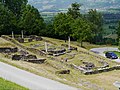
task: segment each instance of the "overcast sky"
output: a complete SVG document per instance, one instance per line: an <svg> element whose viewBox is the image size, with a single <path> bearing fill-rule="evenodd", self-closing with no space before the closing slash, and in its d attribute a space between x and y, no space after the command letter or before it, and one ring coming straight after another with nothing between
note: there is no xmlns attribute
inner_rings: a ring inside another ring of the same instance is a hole
<svg viewBox="0 0 120 90"><path fill-rule="evenodd" d="M95 8L99 9L114 8L120 8L120 0L28 0L28 4L29 3L34 6L40 10L53 9L58 9L63 8L67 9L71 4L72 3L77 2L82 4L84 5L80 8L84 9L88 9Z"/></svg>

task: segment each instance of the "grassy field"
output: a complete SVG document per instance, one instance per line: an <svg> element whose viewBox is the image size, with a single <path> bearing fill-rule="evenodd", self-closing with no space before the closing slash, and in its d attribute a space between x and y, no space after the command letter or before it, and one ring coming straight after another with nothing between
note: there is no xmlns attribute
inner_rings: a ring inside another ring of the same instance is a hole
<svg viewBox="0 0 120 90"><path fill-rule="evenodd" d="M83 60L84 61L91 62L95 64L95 66L100 66L102 65L98 63L99 60L103 60L103 59L107 62L108 62L110 66L113 66L117 64L117 63L109 61L109 60L95 54L83 48L79 47L79 43L77 42L71 42L71 45L78 48L78 51L73 51L64 55L56 57L50 56L46 56L45 58L47 59L45 63L41 64L35 64L27 62L21 61L14 61L9 58L6 58L4 54L0 54L1 59L0 60L0 61L11 64L12 65L25 70L36 74L41 76L55 80L72 86L80 88L83 90L114 90L118 89L112 84L117 80L120 81L119 75L120 71L114 71L103 73L92 75L83 75L80 71L75 69L68 66L67 65L67 64L71 64L82 65ZM31 47L37 44L38 46L35 48L39 49L43 49L44 47L44 42L47 41L50 47L58 47L62 45L60 44L67 44L68 42L65 43L63 40L54 39L45 37L44 36L43 41L40 41L36 42L36 41L28 43L23 43L24 47L25 46ZM66 74L64 75L60 74L56 74L55 72L61 70L65 70L69 69L70 70L70 74ZM87 49L88 49L96 47L103 47L98 45L93 45L85 43L84 44ZM68 62L64 63L60 62L60 61L66 59L64 58L68 58ZM89 53L91 54L89 55L84 53L80 53L80 51L83 51ZM101 59L96 57L92 56L91 55L95 55L99 57L101 57ZM4 44L9 43L10 44L9 42L5 42L4 40ZM56 58L56 60L52 59L55 58ZM67 47L66 48L67 50Z"/></svg>
<svg viewBox="0 0 120 90"><path fill-rule="evenodd" d="M119 58L120 56L120 52L114 51L113 51Z"/></svg>
<svg viewBox="0 0 120 90"><path fill-rule="evenodd" d="M0 90L28 90L28 89L23 87L11 82L4 79L0 78Z"/></svg>
<svg viewBox="0 0 120 90"><path fill-rule="evenodd" d="M10 42L5 40L1 38L0 39L0 47L14 47L15 45Z"/></svg>

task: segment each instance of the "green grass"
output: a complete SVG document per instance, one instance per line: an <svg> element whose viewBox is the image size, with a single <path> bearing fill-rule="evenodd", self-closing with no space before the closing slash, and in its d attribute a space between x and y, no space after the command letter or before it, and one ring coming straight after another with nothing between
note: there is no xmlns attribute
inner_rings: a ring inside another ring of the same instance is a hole
<svg viewBox="0 0 120 90"><path fill-rule="evenodd" d="M107 59L97 55L93 53L88 51L90 49L93 48L98 47L102 47L104 46L89 44L91 43L86 43L86 42L83 44L84 46L86 49L79 47L80 42L71 41L71 45L78 48L78 51L73 51L64 55L56 57L53 58L58 58L55 60L51 58L54 56L49 56L43 57L47 59L44 64L35 64L22 61L14 61L10 59L5 58L3 54L0 54L1 59L0 60L1 61L12 65L25 70L36 74L50 79L55 80L68 85L80 88L83 90L97 90L99 89L94 89L96 88L91 86L97 85L98 88L101 87L105 89L106 90L115 90L115 87L109 84L111 84L112 83L119 78L120 78L118 74L120 71L116 71L114 74L114 71L110 72L104 73L93 75L87 75L89 76L84 75L78 70L75 69L71 67L69 67L65 64L76 64L78 66L83 65L83 61L87 62L91 62L95 64L96 66L100 66L102 65L98 63L98 61L103 60L104 60L109 63L110 66L113 66L117 64L114 62L112 62ZM44 43L45 41L48 42L49 46L47 47L51 47L51 45L57 47L62 45L60 44L68 44L68 42L64 43L66 42L64 40L60 40L51 38L43 37L43 40L41 41L37 41L25 43L21 44L28 47L30 47L36 44L40 44L40 46L36 48L39 49L45 48L44 47ZM61 70L65 70L63 69L68 69L70 70L70 74L63 75L59 74L55 74L55 72ZM68 58L68 62L64 63L58 62L61 60L65 60L63 59ZM116 77L112 77L113 78L112 79L108 79L109 77L109 73L114 76ZM91 53L90 54L90 55L86 54L80 52L82 51ZM104 78L103 77L107 78L108 80L111 80L109 81L104 81ZM96 57L92 56L91 55L95 55L96 56L101 57L101 59ZM91 85L90 86L88 85L90 84L86 85L87 82L90 82ZM74 58L72 58L72 55L75 54ZM66 48L67 50L67 47L63 47ZM6 44L5 41L4 44ZM107 84L102 84L105 83Z"/></svg>
<svg viewBox="0 0 120 90"><path fill-rule="evenodd" d="M28 89L16 84L6 80L2 78L0 78L0 90L30 90Z"/></svg>
<svg viewBox="0 0 120 90"><path fill-rule="evenodd" d="M113 51L119 58L120 56L120 52L114 51Z"/></svg>

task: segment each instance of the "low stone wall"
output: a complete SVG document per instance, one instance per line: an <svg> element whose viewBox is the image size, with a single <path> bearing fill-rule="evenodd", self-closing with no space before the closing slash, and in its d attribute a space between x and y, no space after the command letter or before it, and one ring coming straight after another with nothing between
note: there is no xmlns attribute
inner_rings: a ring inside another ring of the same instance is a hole
<svg viewBox="0 0 120 90"><path fill-rule="evenodd" d="M41 36L34 35L30 35L29 38L32 39L36 40L37 41L41 41L42 40Z"/></svg>
<svg viewBox="0 0 120 90"><path fill-rule="evenodd" d="M34 40L30 38L29 37L28 42L32 42Z"/></svg>
<svg viewBox="0 0 120 90"><path fill-rule="evenodd" d="M10 41L16 45L24 49L34 53L38 55L45 56L47 55L43 52L37 49L33 48L29 48L22 45L20 43L13 39L8 36L4 35L1 36L1 37L6 40Z"/></svg>
<svg viewBox="0 0 120 90"><path fill-rule="evenodd" d="M38 36L35 35L30 35L29 38L34 39Z"/></svg>
<svg viewBox="0 0 120 90"><path fill-rule="evenodd" d="M57 74L70 74L70 70L61 70L59 71L54 72Z"/></svg>
<svg viewBox="0 0 120 90"><path fill-rule="evenodd" d="M43 39L39 36L38 36L34 39L37 41L41 41Z"/></svg>
<svg viewBox="0 0 120 90"><path fill-rule="evenodd" d="M45 54L43 51L33 48L26 48L26 50L28 50L38 55L42 56L46 56L46 52Z"/></svg>
<svg viewBox="0 0 120 90"><path fill-rule="evenodd" d="M24 59L24 55L12 55L12 60L23 60Z"/></svg>
<svg viewBox="0 0 120 90"><path fill-rule="evenodd" d="M34 55L12 55L12 60L19 60L17 61L21 60L34 63L45 63L43 62L47 59L41 58L43 59L36 59L38 58Z"/></svg>
<svg viewBox="0 0 120 90"><path fill-rule="evenodd" d="M30 54L25 50L19 50L19 52L21 55L25 55Z"/></svg>
<svg viewBox="0 0 120 90"><path fill-rule="evenodd" d="M24 39L22 38L16 38L16 40L20 43L24 43Z"/></svg>
<svg viewBox="0 0 120 90"><path fill-rule="evenodd" d="M29 55L31 54L25 55L18 55L14 54L16 55L12 55L12 60L19 60L32 59L37 59L36 55Z"/></svg>
<svg viewBox="0 0 120 90"><path fill-rule="evenodd" d="M77 47L70 46L70 50L77 50ZM61 46L68 47L68 45L66 44L61 44Z"/></svg>
<svg viewBox="0 0 120 90"><path fill-rule="evenodd" d="M6 39L4 40L10 41L16 45L22 48L24 48L26 47L22 45L15 40L8 36L4 35L2 35L1 38Z"/></svg>
<svg viewBox="0 0 120 90"><path fill-rule="evenodd" d="M18 51L18 48L16 47L10 48L12 47L0 47L0 53L14 53Z"/></svg>
<svg viewBox="0 0 120 90"><path fill-rule="evenodd" d="M37 59L36 55L27 55L23 58L26 59Z"/></svg>
<svg viewBox="0 0 120 90"><path fill-rule="evenodd" d="M83 74L87 75L96 74L104 72L107 72L115 70L120 70L120 65L118 65L111 67L101 68L94 70L85 70L84 68L76 66L77 65L72 64L72 68L73 67L76 69L80 70Z"/></svg>
<svg viewBox="0 0 120 90"><path fill-rule="evenodd" d="M26 59L28 60L23 60L28 62L40 64L45 62L46 59Z"/></svg>
<svg viewBox="0 0 120 90"><path fill-rule="evenodd" d="M62 49L60 50L53 50L49 51L48 49L48 52L49 54L55 56L59 56L65 54L66 50L67 49Z"/></svg>

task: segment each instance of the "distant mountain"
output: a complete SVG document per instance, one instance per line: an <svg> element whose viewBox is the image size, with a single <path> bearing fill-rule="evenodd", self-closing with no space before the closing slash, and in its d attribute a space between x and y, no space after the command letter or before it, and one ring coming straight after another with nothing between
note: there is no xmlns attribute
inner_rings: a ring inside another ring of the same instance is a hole
<svg viewBox="0 0 120 90"><path fill-rule="evenodd" d="M48 10L52 11L50 10L55 11L56 11L60 9L65 9L69 8L72 3L77 2L82 4L81 10L82 8L83 11L87 11L89 9L95 9L96 8L98 10L104 10L112 8L115 9L116 8L120 8L120 0L28 0L28 3L32 5L37 8L38 8L39 11L47 11L45 10L50 11Z"/></svg>

